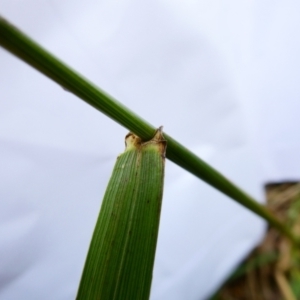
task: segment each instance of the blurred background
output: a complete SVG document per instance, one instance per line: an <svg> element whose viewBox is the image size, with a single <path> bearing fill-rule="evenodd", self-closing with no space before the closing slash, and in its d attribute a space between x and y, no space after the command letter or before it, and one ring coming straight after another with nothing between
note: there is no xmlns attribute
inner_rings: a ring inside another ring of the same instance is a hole
<svg viewBox="0 0 300 300"><path fill-rule="evenodd" d="M60 59L155 126L164 126L164 130L261 202L265 202L264 184L300 180L299 142L300 80L300 3L296 1L212 1L126 0L122 1L68 0L0 0L0 14ZM116 158L124 149L126 130L7 52L0 47L0 300L26 299L69 300L75 297L89 243L100 207L102 198ZM236 267L261 240L265 232L265 223L233 201L167 160L163 205L151 296L151 300L171 299L180 300L208 299L221 285Z"/></svg>

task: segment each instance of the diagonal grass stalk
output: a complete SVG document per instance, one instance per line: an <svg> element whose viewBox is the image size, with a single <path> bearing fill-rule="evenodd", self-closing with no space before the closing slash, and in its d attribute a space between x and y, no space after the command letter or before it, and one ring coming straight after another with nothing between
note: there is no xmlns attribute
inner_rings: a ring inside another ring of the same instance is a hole
<svg viewBox="0 0 300 300"><path fill-rule="evenodd" d="M128 129L140 137L144 140L150 140L155 132L155 127L151 125L140 117L87 80L60 61L0 16L0 45L57 83L112 119ZM300 245L300 240L291 232L289 228L282 223L263 206L256 202L255 200L194 154L185 147L166 134L164 134L168 144L168 149L166 154L167 158L209 184L261 217L278 230L295 244Z"/></svg>

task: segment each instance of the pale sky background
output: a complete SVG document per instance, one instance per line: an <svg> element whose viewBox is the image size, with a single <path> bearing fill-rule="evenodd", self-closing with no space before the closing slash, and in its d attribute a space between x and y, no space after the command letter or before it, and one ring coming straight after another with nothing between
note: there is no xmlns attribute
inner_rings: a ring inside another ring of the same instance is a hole
<svg viewBox="0 0 300 300"><path fill-rule="evenodd" d="M259 201L264 202L263 185L268 182L300 180L299 140L300 81L300 3L296 1L186 1L130 0L118 1L0 0L0 14L66 63L155 126L163 125L166 132L188 147ZM0 300L71 300L75 297L89 243L105 189L117 155L123 151L126 130L50 80L0 48ZM167 160L163 205L151 296L151 300L196 300L207 299L246 255L261 240L264 230L264 223L250 212Z"/></svg>

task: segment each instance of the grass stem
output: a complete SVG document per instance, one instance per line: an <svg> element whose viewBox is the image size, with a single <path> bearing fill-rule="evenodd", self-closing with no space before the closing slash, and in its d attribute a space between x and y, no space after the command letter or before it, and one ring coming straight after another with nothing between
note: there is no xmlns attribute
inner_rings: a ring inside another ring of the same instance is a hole
<svg viewBox="0 0 300 300"><path fill-rule="evenodd" d="M140 137L144 140L149 140L155 134L155 127L151 125L133 112L67 66L0 16L0 45L48 77L92 106ZM300 244L299 239L291 232L289 228L282 223L263 206L258 203L252 198L214 169L182 145L166 134L164 135L168 145L166 154L167 158L217 189L261 217L277 229L295 244Z"/></svg>

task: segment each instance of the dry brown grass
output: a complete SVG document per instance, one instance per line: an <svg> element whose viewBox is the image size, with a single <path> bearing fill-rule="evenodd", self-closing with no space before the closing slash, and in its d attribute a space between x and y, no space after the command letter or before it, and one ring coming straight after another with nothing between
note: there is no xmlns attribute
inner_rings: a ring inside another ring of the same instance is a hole
<svg viewBox="0 0 300 300"><path fill-rule="evenodd" d="M259 247L257 247L227 282L224 286L212 299L217 300L293 300L300 299L300 249L296 249L291 247L290 243L275 230L270 228L267 233L265 238ZM278 184L270 184L266 186L266 190L267 204L270 210L289 226L299 237L300 235L300 183L282 183Z"/></svg>

